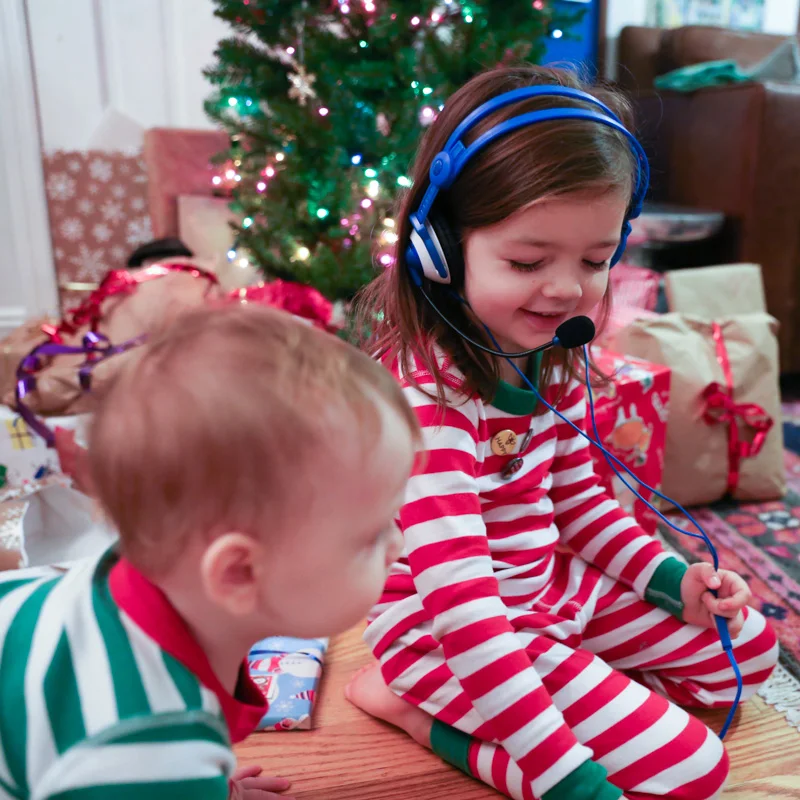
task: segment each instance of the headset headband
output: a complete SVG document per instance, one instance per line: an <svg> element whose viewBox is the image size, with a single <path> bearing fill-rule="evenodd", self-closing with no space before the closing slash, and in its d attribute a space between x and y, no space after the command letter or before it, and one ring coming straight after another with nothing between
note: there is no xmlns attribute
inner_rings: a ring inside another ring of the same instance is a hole
<svg viewBox="0 0 800 800"><path fill-rule="evenodd" d="M469 160L493 141L517 129L542 122L561 120L587 120L615 129L627 139L637 159L637 175L630 208L624 221L620 245L612 260L612 265L622 256L630 229L629 221L640 215L649 184L649 165L643 149L638 141L608 107L588 93L567 87L553 86L532 86L509 91L489 100L470 113L454 130L442 151L433 159L429 173L429 185L417 210L409 216L414 230L409 252L415 264L427 259L442 282L450 282L449 270L441 258L441 248L428 223L428 218L439 191L451 187ZM478 123L500 108L536 97L564 97L590 104L599 110L570 107L561 107L527 112L498 124L481 135L467 147L462 140ZM431 278L430 269L424 271Z"/></svg>

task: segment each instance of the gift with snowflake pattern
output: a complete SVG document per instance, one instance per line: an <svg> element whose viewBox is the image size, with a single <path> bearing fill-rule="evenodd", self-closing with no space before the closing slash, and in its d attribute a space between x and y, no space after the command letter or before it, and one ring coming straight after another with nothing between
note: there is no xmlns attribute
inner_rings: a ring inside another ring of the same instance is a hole
<svg viewBox="0 0 800 800"><path fill-rule="evenodd" d="M44 156L45 183L56 271L63 311L82 300L109 270L123 268L130 253L138 246L153 239L147 201L147 178L141 154L103 151L55 151Z"/></svg>

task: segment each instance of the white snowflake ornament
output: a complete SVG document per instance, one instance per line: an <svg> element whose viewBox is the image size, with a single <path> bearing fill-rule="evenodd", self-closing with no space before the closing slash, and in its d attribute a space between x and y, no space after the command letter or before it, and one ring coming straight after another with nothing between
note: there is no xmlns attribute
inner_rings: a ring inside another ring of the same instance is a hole
<svg viewBox="0 0 800 800"><path fill-rule="evenodd" d="M296 101L304 108L307 104L309 99L314 99L317 95L312 86L316 80L316 75L307 73L303 65L298 65L297 72L293 73L289 73L288 78L292 85L288 92L288 97Z"/></svg>

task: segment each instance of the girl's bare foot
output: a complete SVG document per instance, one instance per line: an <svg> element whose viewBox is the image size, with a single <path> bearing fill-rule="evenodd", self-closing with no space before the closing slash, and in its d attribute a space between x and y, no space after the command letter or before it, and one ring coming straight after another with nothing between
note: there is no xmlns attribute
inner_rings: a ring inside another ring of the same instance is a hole
<svg viewBox="0 0 800 800"><path fill-rule="evenodd" d="M431 748L430 739L433 718L425 712L397 696L386 686L377 663L361 669L351 680L345 688L345 695L350 702L370 715L385 721L403 730L420 744L429 749Z"/></svg>

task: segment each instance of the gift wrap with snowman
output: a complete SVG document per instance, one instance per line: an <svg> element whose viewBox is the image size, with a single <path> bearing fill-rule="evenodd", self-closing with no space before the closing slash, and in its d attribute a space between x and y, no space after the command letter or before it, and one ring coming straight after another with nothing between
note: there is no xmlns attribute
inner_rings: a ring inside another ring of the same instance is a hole
<svg viewBox="0 0 800 800"><path fill-rule="evenodd" d="M312 715L322 671L324 656L328 643L327 639L301 639L289 637L270 637L256 643L250 651L248 661L251 677L268 703L268 709L257 728L262 731L309 730L312 726Z"/></svg>
<svg viewBox="0 0 800 800"><path fill-rule="evenodd" d="M644 360L593 347L592 354L596 365L609 380L594 388L595 416L600 443L649 487L659 490L662 482L667 421L670 393L670 369ZM617 499L647 533L654 534L657 526L657 516L623 484L598 448L591 447L595 470L607 492ZM652 493L641 487L615 464L616 468L645 499L652 502ZM586 431L593 435L590 412L587 407Z"/></svg>

